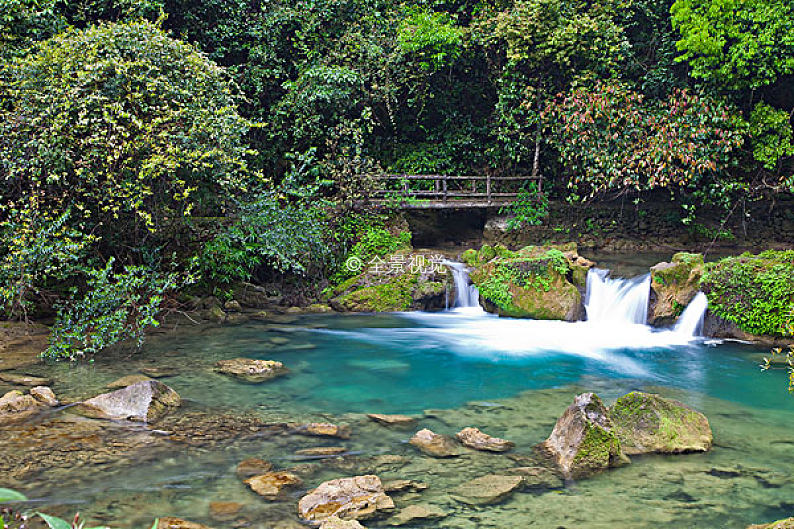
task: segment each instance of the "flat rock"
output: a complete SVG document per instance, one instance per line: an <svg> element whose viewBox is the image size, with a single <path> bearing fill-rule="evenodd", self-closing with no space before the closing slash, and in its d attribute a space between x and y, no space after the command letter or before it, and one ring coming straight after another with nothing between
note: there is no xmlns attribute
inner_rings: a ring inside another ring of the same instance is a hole
<svg viewBox="0 0 794 529"><path fill-rule="evenodd" d="M101 419L142 421L152 423L158 421L171 410L181 405L181 400L178 394L171 388L160 382L153 380L139 382L115 391L99 395L76 405L70 409L84 416Z"/></svg>
<svg viewBox="0 0 794 529"><path fill-rule="evenodd" d="M10 424L20 422L41 411L44 407L41 403L32 396L28 394L24 394L20 391L16 390L12 390L0 397L0 424Z"/></svg>
<svg viewBox="0 0 794 529"><path fill-rule="evenodd" d="M306 423L297 425L295 427L294 433L301 435L323 437L331 437L343 439L349 439L352 433L351 428L347 425L338 425L330 423Z"/></svg>
<svg viewBox="0 0 794 529"><path fill-rule="evenodd" d="M302 485L302 480L296 475L290 472L284 471L277 471L251 477L243 482L250 487L253 491L263 497L272 499L279 495L283 489Z"/></svg>
<svg viewBox="0 0 794 529"><path fill-rule="evenodd" d="M151 378L163 378L175 376L179 374L179 370L177 368L169 367L145 367L138 370L143 374Z"/></svg>
<svg viewBox="0 0 794 529"><path fill-rule="evenodd" d="M237 465L236 470L238 477L243 478L248 478L257 475L261 475L271 471L274 466L268 461L257 458L249 458L242 461Z"/></svg>
<svg viewBox="0 0 794 529"><path fill-rule="evenodd" d="M550 436L540 447L548 453L564 474L574 478L580 478L604 469L623 464L629 460L622 451L619 439L612 431L613 425L606 408L599 397L592 393L584 393L576 397L573 404L569 406L558 420Z"/></svg>
<svg viewBox="0 0 794 529"><path fill-rule="evenodd" d="M233 519L243 509L244 505L236 502L214 501L209 503L209 514L211 518L221 521L225 521Z"/></svg>
<svg viewBox="0 0 794 529"><path fill-rule="evenodd" d="M746 529L794 529L794 517L781 520L767 524L751 525Z"/></svg>
<svg viewBox="0 0 794 529"><path fill-rule="evenodd" d="M342 454L348 451L347 448L339 446L332 447L317 447L306 449L298 450L294 453L297 455L304 456L334 456Z"/></svg>
<svg viewBox="0 0 794 529"><path fill-rule="evenodd" d="M428 485L425 483L413 480L405 479L398 479L396 480L391 480L383 483L384 490L389 493L418 492L427 489Z"/></svg>
<svg viewBox="0 0 794 529"><path fill-rule="evenodd" d="M342 520L365 519L394 510L394 504L391 498L385 493L380 479L374 475L365 475L338 479L325 482L300 499L298 506L298 512L303 519L312 522L320 522L332 516L336 516Z"/></svg>
<svg viewBox="0 0 794 529"><path fill-rule="evenodd" d="M104 386L108 389L117 389L124 388L133 384L140 382L144 382L148 381L152 379L147 376L138 374L133 374L122 377Z"/></svg>
<svg viewBox="0 0 794 529"><path fill-rule="evenodd" d="M357 520L343 520L335 516L325 519L320 525L320 529L367 529L360 524Z"/></svg>
<svg viewBox="0 0 794 529"><path fill-rule="evenodd" d="M496 503L505 499L517 489L521 487L523 480L521 476L509 476L492 474L480 477L465 483L455 488L451 494L453 498L464 503L475 505L483 505Z"/></svg>
<svg viewBox="0 0 794 529"><path fill-rule="evenodd" d="M181 519L173 517L159 517L158 522L157 529L210 529L209 527L202 524Z"/></svg>
<svg viewBox="0 0 794 529"><path fill-rule="evenodd" d="M30 387L39 386L48 386L52 384L52 380L48 378L39 377L31 375L10 373L6 372L0 372L0 381L13 385Z"/></svg>
<svg viewBox="0 0 794 529"><path fill-rule="evenodd" d="M402 509L390 519L390 525L397 526L403 525L417 521L444 518L446 514L438 508L432 505L414 504L406 507Z"/></svg>
<svg viewBox="0 0 794 529"><path fill-rule="evenodd" d="M550 469L542 467L514 467L500 472L507 475L516 475L522 477L522 486L526 488L541 489L553 489L562 488L564 484L563 480L554 472Z"/></svg>
<svg viewBox="0 0 794 529"><path fill-rule="evenodd" d="M412 417L404 415L392 415L371 413L366 416L374 422L387 426L404 427L411 427L416 423L416 419Z"/></svg>
<svg viewBox="0 0 794 529"><path fill-rule="evenodd" d="M462 453L460 447L454 440L447 436L437 434L428 429L423 429L419 431L410 439L410 443L416 447L423 453L430 456L442 458L459 456Z"/></svg>
<svg viewBox="0 0 794 529"><path fill-rule="evenodd" d="M608 411L613 424L613 430L619 439L624 452L628 454L704 452L710 450L713 442L713 435L707 418L702 414L675 400L667 399L655 394L633 392L619 398Z"/></svg>
<svg viewBox="0 0 794 529"><path fill-rule="evenodd" d="M257 383L264 382L288 373L288 369L280 362L268 360L260 360L244 358L234 358L236 359L222 360L215 364L215 370L220 373L225 374L252 383Z"/></svg>
<svg viewBox="0 0 794 529"><path fill-rule="evenodd" d="M38 386L31 388L30 395L37 401L47 406L53 407L59 405L59 402L51 388L44 386Z"/></svg>
<svg viewBox="0 0 794 529"><path fill-rule="evenodd" d="M277 337L272 337L269 339L270 343L274 344L275 345L285 345L291 342L290 341L287 337L275 336Z"/></svg>
<svg viewBox="0 0 794 529"><path fill-rule="evenodd" d="M496 452L503 452L511 449L515 444L510 441L488 435L476 428L472 427L467 427L456 434L456 437L463 445L476 450Z"/></svg>

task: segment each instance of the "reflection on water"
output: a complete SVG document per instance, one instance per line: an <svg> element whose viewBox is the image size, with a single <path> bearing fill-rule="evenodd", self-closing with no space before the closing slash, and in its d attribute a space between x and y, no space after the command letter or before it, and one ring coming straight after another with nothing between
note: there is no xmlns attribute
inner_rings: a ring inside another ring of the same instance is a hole
<svg viewBox="0 0 794 529"><path fill-rule="evenodd" d="M156 515L177 515L217 527L296 527L295 502L302 492L324 480L374 471L384 479L417 479L430 485L424 493L394 497L399 507L418 502L434 505L448 514L442 521L408 527L494 528L555 527L616 528L741 527L794 514L792 502L794 400L787 394L784 373L761 373L757 366L760 350L736 344L709 345L673 331L654 331L644 326L596 322L572 323L513 320L462 310L435 314L309 316L290 321L253 323L231 327L186 329L154 337L140 355L99 357L93 365L54 364L32 370L56 378L55 393L73 399L99 393L108 382L151 365L177 368L178 375L162 380L176 389L186 401L184 412L249 412L268 420L327 420L351 424L354 434L350 440L320 439L286 435L247 438L240 433L216 442L172 446L156 442L139 464L120 468L85 463L66 452L59 457L76 459L72 469L38 473L25 480L26 492L54 513L65 514L78 508L90 519L123 527L142 527ZM531 466L532 447L548 435L554 422L578 391L596 390L607 402L634 388L655 391L697 407L709 417L715 433L715 450L704 455L637 457L631 465L558 490L518 493L500 505L469 507L454 501L447 492L465 480L513 466ZM457 460L438 460L421 456L405 442L412 432L386 429L367 420L363 412L416 414L419 426L450 434L468 425L516 442L517 462L505 455L473 453ZM249 456L269 458L279 468L296 468L304 479L305 486L278 502L267 502L249 492L234 474L236 462ZM214 361L239 356L282 360L293 372L287 377L258 385L242 384L211 371ZM355 455L335 460L307 460L294 453L303 448L342 445ZM210 517L210 501L232 501L244 505L239 516L226 520ZM390 520L367 521L367 527L386 527Z"/></svg>

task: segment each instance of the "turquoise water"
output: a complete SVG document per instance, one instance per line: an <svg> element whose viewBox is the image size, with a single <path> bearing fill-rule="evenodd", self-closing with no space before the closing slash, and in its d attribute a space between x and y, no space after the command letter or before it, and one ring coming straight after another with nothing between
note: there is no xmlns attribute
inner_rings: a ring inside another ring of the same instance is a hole
<svg viewBox="0 0 794 529"><path fill-rule="evenodd" d="M159 434L138 426L135 433L153 448L120 453L112 464L81 462L67 451L53 466L31 474L18 484L41 507L63 515L78 509L91 520L122 527L141 527L155 516L176 515L217 527L299 527L294 504L303 492L327 479L375 471L383 479L418 479L431 485L424 493L394 496L399 508L412 503L428 503L448 513L444 520L406 526L465 528L582 527L586 528L741 527L794 514L794 399L788 394L784 372L763 372L757 367L765 350L735 343L712 343L642 326L528 321L495 318L474 312L378 315L316 315L220 327L182 327L156 334L139 354L116 353L83 365L56 364L39 366L26 371L54 377L56 394L74 400L99 393L107 382L152 365L177 368L178 374L162 380L178 391L185 401L183 413L248 414L274 421L325 420L350 424L354 433L350 440L281 436L246 439L236 434L212 443L186 447L163 443ZM452 461L423 457L405 442L413 432L386 429L367 420L363 412L414 414L421 426L449 435L468 425L516 442L515 455L535 459L533 447L549 435L554 422L579 391L596 391L608 402L633 389L653 391L678 399L706 413L715 432L715 449L708 454L636 457L632 464L553 491L518 493L499 505L468 507L456 502L447 492L462 482L497 470L528 464L500 455L473 453ZM234 474L235 463L252 456L268 458L279 468L295 468L304 473L304 485L277 502L266 502L246 489ZM258 385L244 384L211 371L216 360L240 356L283 361L292 371L288 376ZM336 460L313 460L293 455L298 449L342 445L349 454ZM246 506L234 521L210 517L210 501L236 501ZM381 463L383 456L398 456L405 461L398 465ZM367 527L386 527L391 520L366 521ZM118 432L103 431L95 435L118 440Z"/></svg>

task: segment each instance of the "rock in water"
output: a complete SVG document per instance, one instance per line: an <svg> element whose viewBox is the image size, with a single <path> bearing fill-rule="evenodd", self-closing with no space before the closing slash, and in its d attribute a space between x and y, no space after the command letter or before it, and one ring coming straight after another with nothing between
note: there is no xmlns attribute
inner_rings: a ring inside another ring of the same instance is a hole
<svg viewBox="0 0 794 529"><path fill-rule="evenodd" d="M331 437L343 439L349 439L352 433L351 428L347 425L338 425L330 423L307 423L303 424L297 425L294 433L301 435L321 437Z"/></svg>
<svg viewBox="0 0 794 529"><path fill-rule="evenodd" d="M415 424L416 420L412 417L404 415L391 415L372 413L367 415L368 418L375 422L386 426L409 427Z"/></svg>
<svg viewBox="0 0 794 529"><path fill-rule="evenodd" d="M32 376L34 375L24 375L0 372L0 381L13 385L20 386L26 386L30 387L39 386L46 386L52 384L52 380L47 378Z"/></svg>
<svg viewBox="0 0 794 529"><path fill-rule="evenodd" d="M269 472L265 474L252 477L244 481L254 492L266 498L272 499L279 495L284 488L298 486L302 484L302 480L294 474L284 471L277 472Z"/></svg>
<svg viewBox="0 0 794 529"><path fill-rule="evenodd" d="M358 521L354 520L343 520L335 516L325 519L321 524L319 529L367 529L361 525Z"/></svg>
<svg viewBox="0 0 794 529"><path fill-rule="evenodd" d="M766 524L752 525L746 529L794 529L794 517Z"/></svg>
<svg viewBox="0 0 794 529"><path fill-rule="evenodd" d="M628 454L704 452L712 448L713 436L707 417L677 401L664 398L658 395L639 392L633 392L619 398L609 411L614 433L618 436L624 451Z"/></svg>
<svg viewBox="0 0 794 529"><path fill-rule="evenodd" d="M135 374L122 377L104 386L108 389L118 389L126 387L139 382L143 382L153 380L149 377L144 375Z"/></svg>
<svg viewBox="0 0 794 529"><path fill-rule="evenodd" d="M612 430L612 424L606 408L598 396L592 393L584 393L576 397L573 404L569 406L558 420L550 436L541 446L546 451L551 455L564 474L574 478L584 477L591 473L622 464L628 461L621 449L620 441Z"/></svg>
<svg viewBox="0 0 794 529"><path fill-rule="evenodd" d="M52 407L57 406L59 403L52 389L46 386L35 386L30 391L30 395L36 400L42 404Z"/></svg>
<svg viewBox="0 0 794 529"><path fill-rule="evenodd" d="M45 386L38 386L31 389L29 394L23 394L23 392L16 390L12 390L0 397L0 425L16 423L23 421L49 407L57 406L59 403L51 389Z"/></svg>
<svg viewBox="0 0 794 529"><path fill-rule="evenodd" d="M512 442L504 439L493 437L473 427L467 427L456 434L456 438L464 445L477 450L497 452L504 452L515 446Z"/></svg>
<svg viewBox="0 0 794 529"><path fill-rule="evenodd" d="M194 522L172 517L160 517L158 520L157 529L211 529L207 526Z"/></svg>
<svg viewBox="0 0 794 529"><path fill-rule="evenodd" d="M72 409L82 415L93 418L122 420L126 419L154 423L165 415L172 409L181 406L181 400L179 396L172 388L158 381L151 380L136 383L119 390L99 395L76 405Z"/></svg>
<svg viewBox="0 0 794 529"><path fill-rule="evenodd" d="M490 475L486 475L467 482L459 486L453 490L452 497L461 502L474 505L480 505L496 503L503 500L522 485L523 480L521 476Z"/></svg>
<svg viewBox="0 0 794 529"><path fill-rule="evenodd" d="M651 268L651 287L652 293L650 313L648 320L651 325L658 326L673 324L684 309L699 291L701 278L704 270L704 255L685 253L681 252L674 255L671 263L659 263Z"/></svg>
<svg viewBox="0 0 794 529"><path fill-rule="evenodd" d="M429 456L442 458L447 457L453 457L461 455L460 446L447 436L437 434L428 429L423 429L419 431L410 439L410 443L419 449L420 451Z"/></svg>
<svg viewBox="0 0 794 529"><path fill-rule="evenodd" d="M222 360L215 364L215 370L221 373L232 376L247 382L258 383L266 381L285 374L289 371L281 362L266 360L260 360L244 358L234 358L236 359Z"/></svg>
<svg viewBox="0 0 794 529"><path fill-rule="evenodd" d="M343 520L365 519L394 510L394 504L391 498L385 494L381 481L376 475L366 475L337 479L325 482L302 498L299 502L298 509L300 516L304 519L311 522L320 522L333 516Z"/></svg>
<svg viewBox="0 0 794 529"><path fill-rule="evenodd" d="M390 525L399 526L411 523L416 523L425 520L442 518L447 515L436 506L428 505L414 504L401 509L390 521Z"/></svg>
<svg viewBox="0 0 794 529"><path fill-rule="evenodd" d="M237 475L241 478L248 478L257 475L264 474L272 470L273 466L271 463L265 460L257 458L248 458L239 463L236 468Z"/></svg>

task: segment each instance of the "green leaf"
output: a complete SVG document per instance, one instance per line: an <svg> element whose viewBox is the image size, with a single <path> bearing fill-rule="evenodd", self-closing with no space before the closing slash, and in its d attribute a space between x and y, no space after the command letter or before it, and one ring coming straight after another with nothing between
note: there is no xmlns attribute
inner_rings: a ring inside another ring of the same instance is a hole
<svg viewBox="0 0 794 529"><path fill-rule="evenodd" d="M51 529L73 529L70 523L60 518L42 513L37 511L36 515L40 516L47 524Z"/></svg>
<svg viewBox="0 0 794 529"><path fill-rule="evenodd" d="M0 503L9 502L22 501L26 501L29 499L22 494L14 490L4 488L0 488Z"/></svg>
<svg viewBox="0 0 794 529"><path fill-rule="evenodd" d="M151 529L157 529L158 524L159 522L159 518L156 518L154 521L153 525L152 525Z"/></svg>

